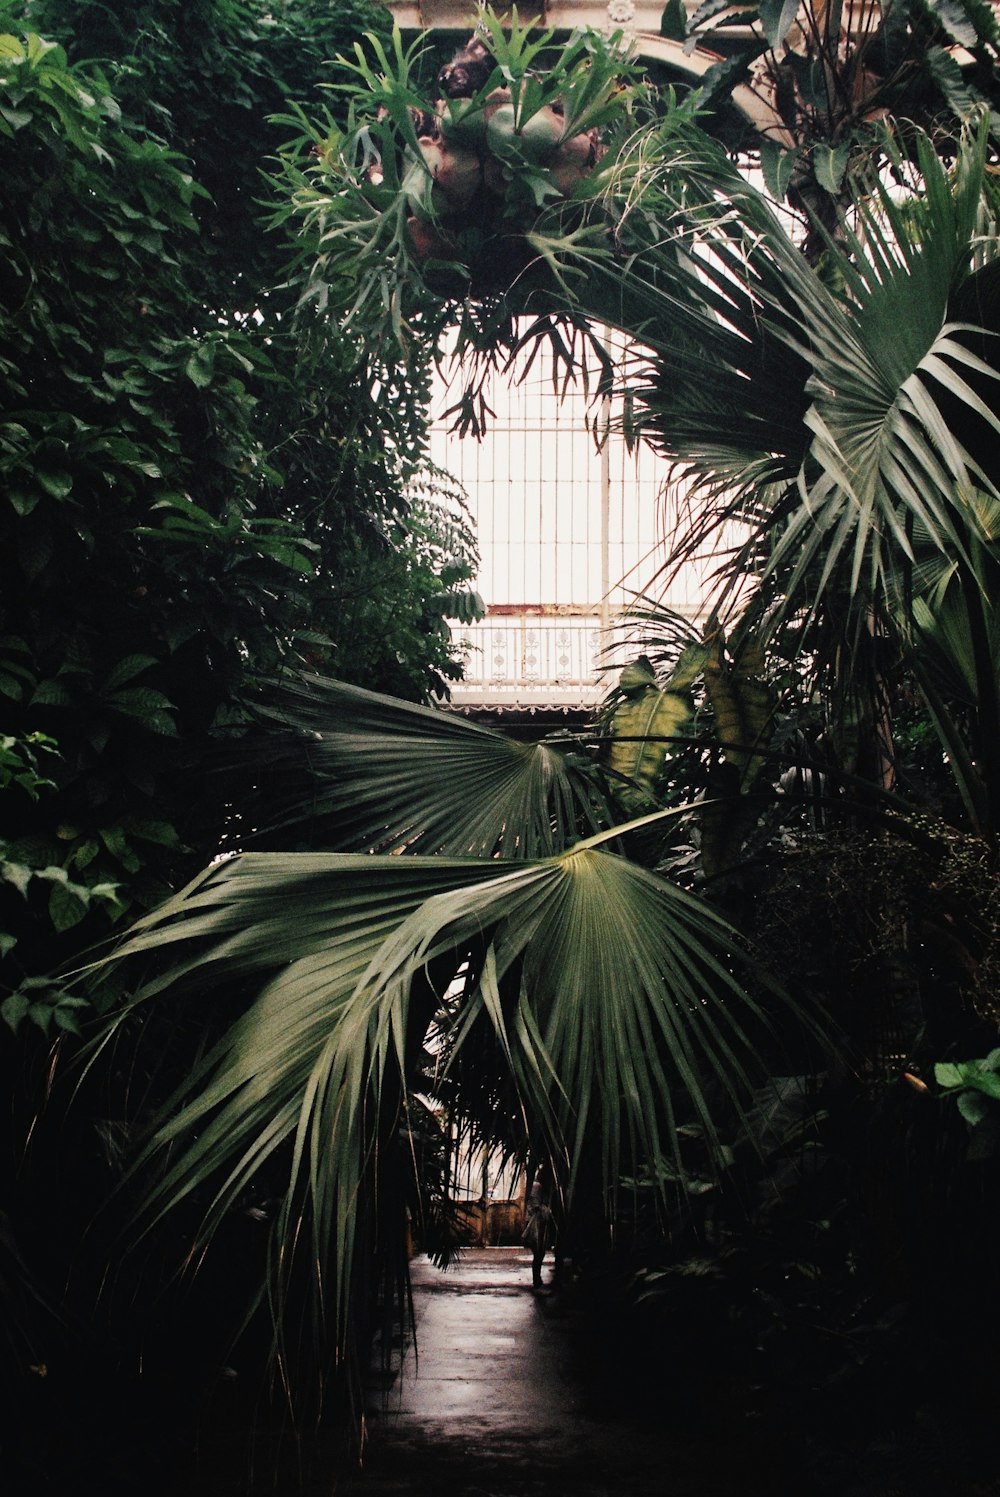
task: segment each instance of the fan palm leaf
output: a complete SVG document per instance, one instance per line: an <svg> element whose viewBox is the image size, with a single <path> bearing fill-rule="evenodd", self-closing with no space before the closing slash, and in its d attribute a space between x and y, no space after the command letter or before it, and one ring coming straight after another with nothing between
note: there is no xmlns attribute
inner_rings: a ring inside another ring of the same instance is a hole
<svg viewBox="0 0 1000 1497"><path fill-rule="evenodd" d="M333 1283L324 1296L338 1342L346 1339L369 1208L391 1215L385 1184L390 1157L401 1128L416 1055L434 1023L447 1027L449 1064L460 1070L462 1053L484 1030L503 1056L520 1107L568 1169L570 1189L584 1152L596 1142L607 1188L636 1159L678 1154L677 1121L693 1117L715 1138L709 1084L736 1105L745 1094L766 1012L736 974L748 968L733 931L702 901L604 847L609 831L550 858L517 861L334 854L246 854L216 865L133 930L110 961L135 969L155 954L156 966L136 987L131 1014L194 985L198 992L234 985L251 996L244 1012L206 1055L154 1122L139 1168L161 1167L145 1204L148 1221L192 1198L202 1205L202 1223L191 1249L207 1243L226 1213L268 1166L284 1179L278 1258L287 1267L304 1228L311 1236L308 1256ZM462 1002L446 1004L447 987L465 972Z"/></svg>
<svg viewBox="0 0 1000 1497"><path fill-rule="evenodd" d="M988 133L984 124L965 133L957 167L950 179L926 140L919 145L924 195L903 209L881 183L856 207L858 223L838 261L846 293L833 293L799 253L775 215L729 163L718 160L713 201L694 204L687 182L682 192L661 185L661 242L632 267L661 316L646 319L640 334L659 357L663 373L658 384L640 393L647 406L645 424L666 454L710 492L728 491L731 501L695 521L697 544L703 550L711 532L738 516L766 539L765 572L780 578L788 606L819 607L825 590L842 582L859 601L858 616L883 601L890 574L912 558L907 529L918 520L940 553L966 555L971 491L993 487L980 462L955 435L955 403L999 433L994 400L980 392L998 379L998 362L972 350L979 328L951 314L952 298L996 255L996 237L981 216ZM700 253L677 253L678 244L702 248Z"/></svg>
<svg viewBox="0 0 1000 1497"><path fill-rule="evenodd" d="M476 856L534 857L558 851L574 836L607 823L606 808L587 766L574 752L573 740L522 743L443 710L415 705L323 677L313 676L274 684L264 716L270 730L259 743L256 769L267 786L265 830L294 832L328 848Z"/></svg>
<svg viewBox="0 0 1000 1497"><path fill-rule="evenodd" d="M898 599L899 629L909 639L911 668L922 693L972 827L982 835L995 827L1000 803L1000 665L1000 625L996 604L998 587L996 543L985 545L976 537L970 538L970 565L944 559L928 549L920 527L915 527L913 537L918 561L911 595ZM1000 529L1000 501L981 494L971 496L981 531L993 538Z"/></svg>
<svg viewBox="0 0 1000 1497"><path fill-rule="evenodd" d="M946 172L928 139L908 131L908 160L897 163L900 180L919 178L920 190L903 210L886 184L875 179L855 207L855 231L829 247L829 276L822 278L800 253L772 205L696 125L690 106L668 98L655 107L641 89L608 127L607 152L568 200L543 197L523 238L534 259L512 261L505 286L501 266L477 282L473 257L459 298L416 273L402 306L434 336L451 320L467 323L473 305L479 347L489 326L507 327L516 310L596 317L634 335L653 350L660 376L638 398L646 404L645 430L712 502L712 516L695 522L694 536L707 542L734 516L747 521L757 542L745 553L769 578L785 612L802 607L815 616L830 591L849 598L853 646L883 617L890 574L910 565L909 527L919 519L939 550L965 556L968 493L993 485L979 458L960 441L954 417L955 402L997 434L993 394L980 388L996 379L997 358L982 349L976 325L953 315L952 301L977 265L996 259L994 232L981 222L989 121L973 118L962 133L953 171ZM349 149L316 171L330 172L337 189L323 198L324 233L336 228L338 205L370 190ZM371 296L351 313L380 332L399 327L398 299ZM357 130L371 129L386 78L353 96ZM390 219L399 194L383 184L374 217Z"/></svg>
<svg viewBox="0 0 1000 1497"><path fill-rule="evenodd" d="M993 487L979 465L958 440L940 402L944 391L1000 433L1000 422L966 377L971 372L994 382L1000 371L969 351L961 337L974 329L951 318L949 304L956 286L970 273L983 180L986 136L968 138L954 192L950 191L942 165L925 144L921 152L927 194L905 218L885 188L859 207L860 235L848 236L854 253L847 274L854 299L831 317L820 296L802 300L802 321L814 370L807 387L814 400L805 418L813 439L799 478L801 509L777 542L770 566L777 569L792 563L789 591L812 572L815 602L843 560L851 592L883 603L893 572L914 562L909 530L918 521L939 553L967 558L967 537L975 518L969 502L976 488Z"/></svg>

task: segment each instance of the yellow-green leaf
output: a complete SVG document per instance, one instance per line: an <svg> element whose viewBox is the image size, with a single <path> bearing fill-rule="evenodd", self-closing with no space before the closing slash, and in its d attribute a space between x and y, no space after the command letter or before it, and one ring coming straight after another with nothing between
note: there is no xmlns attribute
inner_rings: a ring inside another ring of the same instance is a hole
<svg viewBox="0 0 1000 1497"><path fill-rule="evenodd" d="M624 780L619 796L627 808L645 806L654 793L671 741L685 730L692 717L691 703L686 694L672 690L664 691L653 685L648 685L628 696L617 709L612 720L612 742L609 754L609 765L613 773Z"/></svg>
<svg viewBox="0 0 1000 1497"><path fill-rule="evenodd" d="M705 681L715 716L717 737L724 757L741 772L741 789L747 789L759 771L762 760L759 752L766 741L774 707L771 690L759 673L763 662L759 649L750 641L743 647L735 663L726 658L724 631L718 629L707 642L709 650L704 669Z"/></svg>

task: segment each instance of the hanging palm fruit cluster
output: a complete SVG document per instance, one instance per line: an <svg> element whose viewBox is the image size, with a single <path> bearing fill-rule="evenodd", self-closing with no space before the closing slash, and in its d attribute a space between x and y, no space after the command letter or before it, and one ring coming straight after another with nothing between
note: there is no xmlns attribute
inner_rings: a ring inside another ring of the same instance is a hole
<svg viewBox="0 0 1000 1497"><path fill-rule="evenodd" d="M616 47L594 33L577 32L561 47L553 45L553 32L538 35L516 23L502 27L492 14L484 11L479 30L439 72L435 100L419 100L412 91L400 91L378 109L381 123L400 125L400 104L405 93L408 128L397 129L399 192L404 202L406 251L425 274L444 276L458 268L480 290L489 282L492 261L499 281L508 284L511 271L534 254L526 239L544 211L592 194L595 185L588 182L607 150L604 133L636 91L624 81L631 71ZM388 178L383 158L371 163L372 180L379 184Z"/></svg>
<svg viewBox="0 0 1000 1497"><path fill-rule="evenodd" d="M517 100L509 86L488 87L494 73L494 63L483 41L475 36L438 75L442 95L433 111L417 116L419 158L411 152L402 187L410 205L407 227L414 256L421 262L432 257L448 260L454 253L456 237L470 222L497 226L497 220L523 220L526 209L538 209L553 199L568 198L601 158L605 151L597 126L575 131L561 97L545 101L543 88L522 87Z"/></svg>
<svg viewBox="0 0 1000 1497"><path fill-rule="evenodd" d="M389 327L395 340L405 340L415 307L427 316L517 286L527 290L568 263L610 252L604 243L612 229L603 209L621 145L655 116L638 70L624 55L622 38L582 29L565 38L519 24L515 10L503 22L484 8L475 36L440 71L428 95L420 80L427 38L406 44L397 26L389 43L371 34L355 46L355 60L338 59L351 81L336 85L349 104L346 131L329 115L320 128L308 124L313 156L305 171L292 167L293 207L313 254L303 297L321 309L334 305L353 326Z"/></svg>

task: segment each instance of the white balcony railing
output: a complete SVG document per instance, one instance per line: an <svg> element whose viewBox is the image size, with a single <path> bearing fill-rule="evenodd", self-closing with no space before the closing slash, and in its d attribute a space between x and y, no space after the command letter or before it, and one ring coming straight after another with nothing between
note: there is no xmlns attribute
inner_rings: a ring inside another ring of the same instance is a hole
<svg viewBox="0 0 1000 1497"><path fill-rule="evenodd" d="M594 704L602 694L600 659L603 642L600 613L593 610L547 618L529 613L490 616L475 625L461 627L456 636L467 650L465 680L452 689L452 698L457 706L464 703L587 706Z"/></svg>

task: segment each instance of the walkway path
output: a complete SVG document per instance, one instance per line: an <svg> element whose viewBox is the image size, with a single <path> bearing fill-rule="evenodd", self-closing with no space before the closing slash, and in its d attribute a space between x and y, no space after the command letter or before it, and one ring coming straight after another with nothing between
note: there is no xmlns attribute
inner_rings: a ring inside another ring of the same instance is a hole
<svg viewBox="0 0 1000 1497"><path fill-rule="evenodd" d="M700 1441L678 1446L677 1438L651 1427L648 1415L634 1423L625 1415L612 1416L586 1388L587 1327L554 1297L532 1295L530 1255L515 1248L466 1251L459 1264L442 1273L424 1258L413 1263L416 1345L403 1349L400 1369L385 1395L373 1397L368 1419L369 1437L362 1471L349 1485L353 1497L563 1497L746 1497L746 1478L738 1473L731 1449L718 1453Z"/></svg>

